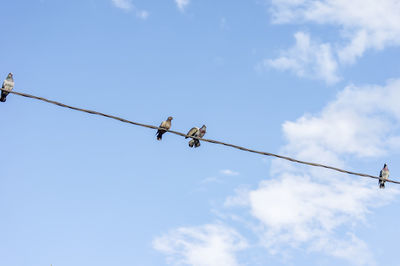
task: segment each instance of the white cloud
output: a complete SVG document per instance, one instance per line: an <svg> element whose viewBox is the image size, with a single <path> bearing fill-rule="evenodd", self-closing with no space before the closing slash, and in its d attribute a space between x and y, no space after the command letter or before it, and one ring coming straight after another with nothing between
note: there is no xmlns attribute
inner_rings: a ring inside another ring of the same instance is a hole
<svg viewBox="0 0 400 266"><path fill-rule="evenodd" d="M337 57L337 61L343 64L354 63L356 59L362 56L367 49L372 49L381 50L388 46L396 46L400 45L400 8L400 2L396 0L354 0L350 1L346 0L271 0L271 12L273 22L278 24L289 23L297 24L310 22L320 25L326 25L338 27L338 31L341 37L340 40L332 44L324 44L335 48L332 53ZM282 59L280 64L285 64L293 65L292 61L286 62ZM326 76L320 74L319 78L326 78ZM330 60L329 59L327 67L329 69ZM300 69L305 65L299 65Z"/></svg>
<svg viewBox="0 0 400 266"><path fill-rule="evenodd" d="M312 246L309 250L316 252L325 252L335 257L343 259L348 261L352 264L357 265L377 265L372 254L367 245L363 241L359 239L353 234L347 234L347 236L344 240L330 239L321 239ZM355 256L356 253L359 256Z"/></svg>
<svg viewBox="0 0 400 266"><path fill-rule="evenodd" d="M130 10L135 7L133 6L135 5L133 5L131 0L112 0L112 3L118 8L126 10Z"/></svg>
<svg viewBox="0 0 400 266"><path fill-rule="evenodd" d="M149 15L148 11L144 10L141 10L135 7L135 6L132 2L132 0L112 0L112 2L114 5L116 7L126 11L129 12L133 11L138 18L143 19L147 19L147 18Z"/></svg>
<svg viewBox="0 0 400 266"><path fill-rule="evenodd" d="M400 105L396 103L396 99L400 99L400 80L392 80L384 87L374 86L359 88L352 86L347 87L338 95L336 100L329 104L316 116L305 115L295 122L285 122L283 126L284 132L291 148L299 151L303 158L309 159L315 155L313 153L307 156L306 151L318 148L338 154L351 154L363 157L375 157L387 154L389 152L393 152L397 145L399 132L399 128L396 124L396 121L400 121Z"/></svg>
<svg viewBox="0 0 400 266"><path fill-rule="evenodd" d="M258 219L265 228L259 231L261 241L270 254L279 254L288 252L288 247L305 249L310 252L324 253L328 255L347 260L355 265L374 265L374 259L366 243L356 237L350 232L344 237L334 231L343 225L346 231L349 225L353 224L357 221L363 221L370 207L377 206L376 201L388 202L390 196L369 185L345 180L341 176L341 181L329 182L321 184L310 176L305 176L285 174L274 181L264 181L259 188L250 193L250 206L252 215Z"/></svg>
<svg viewBox="0 0 400 266"><path fill-rule="evenodd" d="M309 35L303 32L299 32L294 35L296 43L293 47L286 51L283 51L281 56L274 60L269 59L264 61L264 65L272 67L281 70L290 70L300 77L307 77L321 79L325 80L329 84L336 83L339 79L337 72L337 63L332 54L332 50L330 44L325 43L321 44L315 42L311 40Z"/></svg>
<svg viewBox="0 0 400 266"><path fill-rule="evenodd" d="M400 2L396 0L383 0L379 1L371 0L355 0L351 1L343 0L272 0L272 4L271 9L274 22L278 23L301 22L312 22L320 24L327 24L341 27L346 33L345 38L351 39L360 37L356 33L364 30L365 40L369 47L380 49L387 45L393 44L400 45L400 18L398 14L400 13Z"/></svg>
<svg viewBox="0 0 400 266"><path fill-rule="evenodd" d="M202 184L213 183L221 183L223 182L223 178L221 177L207 177L201 181ZM219 173L226 176L237 176L241 173L228 169L223 169L225 170L220 170Z"/></svg>
<svg viewBox="0 0 400 266"><path fill-rule="evenodd" d="M175 2L178 8L181 12L185 12L184 11L189 4L190 2L190 0L175 0Z"/></svg>
<svg viewBox="0 0 400 266"><path fill-rule="evenodd" d="M340 61L344 62L345 63L354 63L356 58L361 57L366 49L367 47L368 38L367 34L365 30L361 30L354 34L354 36L346 46L338 50L338 54Z"/></svg>
<svg viewBox="0 0 400 266"><path fill-rule="evenodd" d="M182 227L172 231L165 235L157 238L153 242L153 247L157 250L167 255L167 262L175 265L184 264L198 266L234 266L238 264L235 253L246 248L247 244L243 237L234 230L221 224L209 224L198 227Z"/></svg>
<svg viewBox="0 0 400 266"><path fill-rule="evenodd" d="M147 18L149 15L148 11L144 10L136 10L136 12L135 12L137 17L143 19L147 19Z"/></svg>
<svg viewBox="0 0 400 266"><path fill-rule="evenodd" d="M220 173L224 175L231 176L235 176L239 175L239 172L236 172L232 170L228 169L223 169L225 170L220 170Z"/></svg>
<svg viewBox="0 0 400 266"><path fill-rule="evenodd" d="M241 206L243 206L241 207L250 205L250 190L245 188L240 188L235 190L235 194L236 195L227 197L224 203L225 208L226 207Z"/></svg>
<svg viewBox="0 0 400 266"><path fill-rule="evenodd" d="M372 209L388 203L399 193L398 189L390 185L383 191L378 189L377 181L359 177L348 176L323 169L299 166L275 160L271 170L273 178L261 182L257 189L239 192L237 197L228 197L225 206L246 206L252 215L262 226L257 233L262 236L261 241L271 254L282 253L289 247L300 247L309 251L320 252L339 258L347 260L351 263L359 265L374 265L374 259L365 242L359 239L353 233L350 227L366 221L366 217ZM400 80L392 80L385 86L347 87L317 115L306 115L294 122L286 122L283 126L283 131L289 143L283 148L283 153L297 158L341 166L346 166L344 157L352 156L377 158L388 153L396 152L391 145L399 140L400 105L394 103L400 98ZM377 171L383 166L378 164ZM344 235L338 231L345 231Z"/></svg>

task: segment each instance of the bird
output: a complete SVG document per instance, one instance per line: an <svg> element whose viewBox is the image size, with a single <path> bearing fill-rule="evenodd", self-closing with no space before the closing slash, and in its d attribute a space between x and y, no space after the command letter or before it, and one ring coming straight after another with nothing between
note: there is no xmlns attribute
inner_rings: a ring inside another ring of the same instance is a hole
<svg viewBox="0 0 400 266"><path fill-rule="evenodd" d="M159 129L158 130L156 134L157 136L157 140L161 141L162 139L162 135L167 132L165 131L168 130L171 128L171 122L173 119L173 117L169 116L166 121L163 121L160 125L159 127L162 128L164 129ZM165 129L167 130L162 130Z"/></svg>
<svg viewBox="0 0 400 266"><path fill-rule="evenodd" d="M390 173L386 163L385 163L383 168L380 172L380 173L379 177L383 179L379 179L379 187L382 189L386 188L385 187L385 179L386 181L389 177L389 175Z"/></svg>
<svg viewBox="0 0 400 266"><path fill-rule="evenodd" d="M199 129L198 127L194 127L186 134L189 136L191 136L201 138L205 135L206 131L206 126L204 125ZM196 148L200 146L200 142L198 139L194 139L194 138L188 142L189 146L190 147L194 147ZM185 137L186 139L189 137Z"/></svg>
<svg viewBox="0 0 400 266"><path fill-rule="evenodd" d="M1 91L1 95L0 102L6 102L6 98L10 91L14 88L14 84L13 75L12 73L9 73L4 81L2 85Z"/></svg>

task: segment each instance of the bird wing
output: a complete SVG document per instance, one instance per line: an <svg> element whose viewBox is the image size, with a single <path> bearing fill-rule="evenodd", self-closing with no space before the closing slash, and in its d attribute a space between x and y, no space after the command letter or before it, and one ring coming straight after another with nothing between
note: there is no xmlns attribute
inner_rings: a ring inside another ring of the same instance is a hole
<svg viewBox="0 0 400 266"><path fill-rule="evenodd" d="M384 178L387 179L389 178L389 170L386 170L382 173Z"/></svg>
<svg viewBox="0 0 400 266"><path fill-rule="evenodd" d="M389 177L389 171L384 169L383 168L380 172L380 176L379 177L384 179L388 179Z"/></svg>
<svg viewBox="0 0 400 266"><path fill-rule="evenodd" d="M14 86L14 82L7 79L3 82L2 88L3 88L10 91L12 90Z"/></svg>
<svg viewBox="0 0 400 266"><path fill-rule="evenodd" d="M162 128L166 128L166 121L163 121L160 125L159 127Z"/></svg>
<svg viewBox="0 0 400 266"><path fill-rule="evenodd" d="M161 128L165 128L163 129L169 130L171 127L171 122L169 121L163 121L159 127Z"/></svg>
<svg viewBox="0 0 400 266"><path fill-rule="evenodd" d="M189 136L194 136L197 132L199 129L196 127L194 127L191 129L190 130L187 134Z"/></svg>

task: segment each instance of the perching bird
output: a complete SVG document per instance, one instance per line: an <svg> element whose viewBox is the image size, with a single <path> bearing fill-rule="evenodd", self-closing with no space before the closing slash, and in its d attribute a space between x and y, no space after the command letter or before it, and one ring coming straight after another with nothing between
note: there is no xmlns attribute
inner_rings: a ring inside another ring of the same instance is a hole
<svg viewBox="0 0 400 266"><path fill-rule="evenodd" d="M171 128L171 120L174 118L170 116L167 120L162 122L159 127L162 128L166 129L167 130L158 129L157 134L156 132L157 136L157 140L162 140L162 136L165 132Z"/></svg>
<svg viewBox="0 0 400 266"><path fill-rule="evenodd" d="M8 91L11 91L14 87L13 73L9 73L7 77L4 81L2 85L2 88L0 102L5 102L6 100L6 98L9 93Z"/></svg>
<svg viewBox="0 0 400 266"><path fill-rule="evenodd" d="M385 187L385 179L386 181L389 177L389 170L386 163L385 163L383 168L380 172L380 173L379 177L383 179L379 179L379 187L382 189L386 188Z"/></svg>
<svg viewBox="0 0 400 266"><path fill-rule="evenodd" d="M192 136L201 138L205 135L206 131L206 127L204 124L200 129L197 127L193 127L187 134L188 136ZM196 148L200 146L200 141L197 139L193 139L189 141L189 147L193 147L194 146ZM189 137L184 137L187 138Z"/></svg>

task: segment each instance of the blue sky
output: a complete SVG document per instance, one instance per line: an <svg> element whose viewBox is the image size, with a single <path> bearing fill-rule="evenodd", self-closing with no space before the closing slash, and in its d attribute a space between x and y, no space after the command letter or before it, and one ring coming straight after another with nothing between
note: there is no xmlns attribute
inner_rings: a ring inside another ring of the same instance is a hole
<svg viewBox="0 0 400 266"><path fill-rule="evenodd" d="M0 58L0 75L14 72L15 90L49 98L73 105L116 115L138 122L158 125L169 116L173 116L172 129L186 133L193 126L207 125L206 137L270 152L278 153L376 175L386 161L394 179L400 175L400 104L400 5L398 1L293 0L215 1L181 0L154 1L126 0L36 1L3 1L1 24L3 31ZM156 140L154 131L57 107L10 94L6 103L0 105L0 137L2 141L0 185L0 265L19 266L66 265L398 265L399 188L390 183L384 191L378 189L377 181L302 166L207 143L191 150L183 138L166 133L161 143Z"/></svg>

